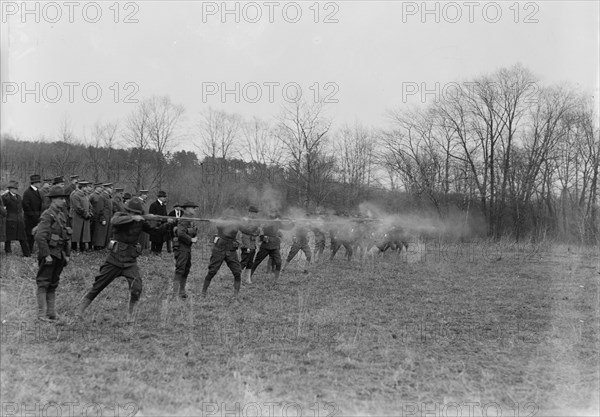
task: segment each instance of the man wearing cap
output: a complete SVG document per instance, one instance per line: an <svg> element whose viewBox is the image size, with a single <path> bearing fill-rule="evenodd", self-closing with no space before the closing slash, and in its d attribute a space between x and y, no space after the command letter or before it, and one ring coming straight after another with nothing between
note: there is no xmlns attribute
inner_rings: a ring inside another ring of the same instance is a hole
<svg viewBox="0 0 600 417"><path fill-rule="evenodd" d="M123 212L124 210L124 204L123 200L124 188L119 187L115 187L115 194L112 199L113 203L113 213L116 212Z"/></svg>
<svg viewBox="0 0 600 417"><path fill-rule="evenodd" d="M96 250L102 249L108 245L110 238L110 220L113 213L111 196L113 184L111 183L104 183L102 192L98 198L95 207L94 216L96 223L94 234L92 237L92 244Z"/></svg>
<svg viewBox="0 0 600 417"><path fill-rule="evenodd" d="M79 181L79 176L77 175L71 175L70 178L70 184L64 187L64 192L70 196L70 194L78 188L77 185Z"/></svg>
<svg viewBox="0 0 600 417"><path fill-rule="evenodd" d="M157 200L150 205L149 209L149 213L154 215L167 216L167 208L166 204L167 194L163 191L159 191L157 196ZM155 255L160 255L162 250L163 245L165 238L164 233L160 233L156 231L150 234L151 250Z"/></svg>
<svg viewBox="0 0 600 417"><path fill-rule="evenodd" d="M142 231L140 235L140 238L139 243L141 244L142 250L145 250L149 248L149 236L147 232ZM149 190L141 189L143 190L139 190L139 197L141 200L144 207L145 212L146 211L146 207L148 195Z"/></svg>
<svg viewBox="0 0 600 417"><path fill-rule="evenodd" d="M126 205L128 201L132 199L132 195L131 194L126 192L126 193L123 194L122 207L122 211L126 210L125 209L125 205Z"/></svg>
<svg viewBox="0 0 600 417"><path fill-rule="evenodd" d="M91 242L91 237L90 220L92 216L92 212L89 200L88 194L91 193L91 183L82 180L78 182L78 188L70 194L70 216L72 219L72 230L71 245L72 250L77 250L77 246L79 245L79 251L84 253L86 245Z"/></svg>
<svg viewBox="0 0 600 417"><path fill-rule="evenodd" d="M50 200L47 196L50 190L53 180L51 179L44 179L41 186L40 190L39 190L43 200L42 207L42 211L46 210L50 205Z"/></svg>
<svg viewBox="0 0 600 417"><path fill-rule="evenodd" d="M188 298L185 289L187 280L191 267L191 250L192 244L197 242L197 228L190 220L179 220L173 229L174 235L173 242L174 254L176 263L173 284L173 295L178 294L180 298ZM195 203L187 201L182 205L184 217L195 217L197 206Z"/></svg>
<svg viewBox="0 0 600 417"><path fill-rule="evenodd" d="M9 190L1 197L3 204L6 208L7 215L6 220L6 228L5 251L7 253L12 253L11 241L18 240L21 246L22 252L24 257L29 257L31 253L26 239L24 215L21 196L17 192L19 186L17 181L9 181L7 189Z"/></svg>
<svg viewBox="0 0 600 417"><path fill-rule="evenodd" d="M208 288L213 278L217 273L224 261L226 262L234 277L234 300L238 301L239 292L241 284L241 268L237 253L239 243L236 239L238 232L252 234L257 232L257 227L240 221L235 215L233 207L229 207L224 213L220 220L216 221L217 236L215 236L207 273L203 285L202 296L206 297Z"/></svg>
<svg viewBox="0 0 600 417"><path fill-rule="evenodd" d="M94 241L94 236L96 235L97 221L96 216L95 218L96 208L97 204L103 189L102 183L97 182L93 184L94 191L89 195L89 200L92 213L92 217L90 220L90 227L92 242ZM92 243L90 249L93 249L93 245Z"/></svg>
<svg viewBox="0 0 600 417"><path fill-rule="evenodd" d="M127 280L129 285L130 297L128 313L128 321L133 322L135 306L139 299L142 291L142 278L137 263L137 258L141 253L141 248L138 242L141 231L151 232L155 230L143 216L144 210L142 201L138 198L132 198L125 207L126 212L119 212L114 215L111 220L113 235L108 256L105 262L100 268L99 274L95 279L92 289L84 296L77 309L77 316L82 317L85 310L94 299L117 277L124 276ZM164 225L158 228L164 230Z"/></svg>
<svg viewBox="0 0 600 417"><path fill-rule="evenodd" d="M54 185L47 196L51 199L51 206L42 213L35 237L39 249L38 258L39 269L36 278L37 290L38 318L44 321L48 320L52 321L57 320L55 308L55 293L58 286L61 272L68 262L70 254L70 238L71 232L64 214L63 207L66 203L67 196L62 186Z"/></svg>
<svg viewBox="0 0 600 417"><path fill-rule="evenodd" d="M30 185L25 191L23 195L22 201L24 213L25 225L25 231L28 243L29 250L33 252L34 237L32 231L32 230L38 223L43 210L42 208L43 204L43 198L39 191L39 187L41 183L41 179L40 175L35 174L30 177Z"/></svg>
<svg viewBox="0 0 600 417"><path fill-rule="evenodd" d="M241 232L241 260L240 264L242 271L242 273L246 278L247 283L252 283L250 275L256 252L256 247L258 235L258 227L253 234ZM248 209L248 218L252 219L257 217L258 209L254 206L250 206Z"/></svg>

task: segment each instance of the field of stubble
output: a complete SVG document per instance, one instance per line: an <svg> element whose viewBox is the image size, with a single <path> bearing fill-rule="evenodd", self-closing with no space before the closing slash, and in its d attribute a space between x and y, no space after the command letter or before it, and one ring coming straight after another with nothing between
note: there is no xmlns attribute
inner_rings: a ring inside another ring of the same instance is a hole
<svg viewBox="0 0 600 417"><path fill-rule="evenodd" d="M243 303L232 303L233 279L225 265L214 279L206 299L199 297L207 265L207 250L196 250L188 287L191 297L184 301L169 299L174 262L171 254L141 257L139 262L145 282L136 324L125 324L128 295L126 280L119 278L96 299L83 323L70 323L75 305L91 284L106 254L97 253L74 256L62 276L57 295L57 311L67 320L62 326L36 323L35 280L36 260L13 256L1 258L0 290L2 415L115 415L292 416L368 415L511 416L598 415L599 378L599 249L552 245L524 246L477 244L453 246L411 245L410 253L399 256L389 253L373 262L344 261L342 248L336 259L312 266L310 274L302 274L303 261L294 261L275 285L262 264L252 284L242 284Z"/></svg>

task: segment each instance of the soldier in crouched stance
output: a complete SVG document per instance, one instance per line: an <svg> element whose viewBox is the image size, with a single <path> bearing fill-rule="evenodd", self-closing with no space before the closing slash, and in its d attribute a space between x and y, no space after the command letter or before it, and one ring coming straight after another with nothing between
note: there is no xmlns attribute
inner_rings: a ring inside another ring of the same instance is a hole
<svg viewBox="0 0 600 417"><path fill-rule="evenodd" d="M141 247L137 242L142 231L148 233L166 230L166 224L156 227L152 227L145 218L152 218L152 215L147 215L143 218L144 212L142 200L134 196L125 207L126 212L116 212L111 221L114 240L110 242L110 252L105 262L100 268L100 274L96 277L92 288L83 298L78 307L77 315L81 318L85 310L96 297L117 277L124 276L129 283L130 298L128 314L128 322L133 322L133 315L135 306L139 299L142 291L142 281L136 258L141 254Z"/></svg>
<svg viewBox="0 0 600 417"><path fill-rule="evenodd" d="M51 202L50 207L43 212L35 232L35 240L39 247L38 259L39 269L36 277L37 289L38 319L45 321L53 321L57 320L55 308L55 295L59 282L61 272L68 262L71 248L70 236L71 231L67 224L67 220L63 211L68 197L61 186L53 186L47 196Z"/></svg>
<svg viewBox="0 0 600 417"><path fill-rule="evenodd" d="M173 282L173 296L178 294L181 299L188 298L185 289L187 280L191 267L191 250L192 244L197 242L197 228L190 220L177 220L178 223L174 230L173 246L176 264L175 274ZM196 215L196 209L198 206L192 202L187 202L180 206L184 209L183 213L183 217L192 217Z"/></svg>

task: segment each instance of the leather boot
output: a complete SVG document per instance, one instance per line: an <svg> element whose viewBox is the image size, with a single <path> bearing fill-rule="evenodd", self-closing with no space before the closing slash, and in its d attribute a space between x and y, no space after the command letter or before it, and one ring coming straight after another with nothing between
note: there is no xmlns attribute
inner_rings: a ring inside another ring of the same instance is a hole
<svg viewBox="0 0 600 417"><path fill-rule="evenodd" d="M46 288L42 288L38 287L37 290L38 317L38 319L45 321L47 320L47 293Z"/></svg>
<svg viewBox="0 0 600 417"><path fill-rule="evenodd" d="M133 323L135 320L135 308L138 300L134 300L132 295L131 297L130 295L130 300L129 304L127 320L128 323Z"/></svg>
<svg viewBox="0 0 600 417"><path fill-rule="evenodd" d="M80 302L77 307L76 318L77 316L80 320L83 316L84 312L91 303L93 301L84 296Z"/></svg>
<svg viewBox="0 0 600 417"><path fill-rule="evenodd" d="M241 280L235 280L234 283L234 300L235 302L239 302L239 293L241 284Z"/></svg>
<svg viewBox="0 0 600 417"><path fill-rule="evenodd" d="M208 288L210 285L211 281L206 279L205 280L203 286L202 293L202 297L206 297L207 296L207 292Z"/></svg>
<svg viewBox="0 0 600 417"><path fill-rule="evenodd" d="M47 317L51 320L57 320L57 318L55 310L55 301L56 295L55 291L49 291L46 293L47 307Z"/></svg>
<svg viewBox="0 0 600 417"><path fill-rule="evenodd" d="M185 290L187 279L187 277L180 277L179 298L185 299L187 298L187 294Z"/></svg>
<svg viewBox="0 0 600 417"><path fill-rule="evenodd" d="M181 277L180 275L176 273L174 276L173 281L172 296L175 297L179 292L180 291Z"/></svg>

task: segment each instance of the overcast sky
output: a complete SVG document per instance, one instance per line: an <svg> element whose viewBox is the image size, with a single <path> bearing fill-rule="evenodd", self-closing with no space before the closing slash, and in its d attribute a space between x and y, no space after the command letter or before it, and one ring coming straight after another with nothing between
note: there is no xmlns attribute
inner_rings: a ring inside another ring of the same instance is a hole
<svg viewBox="0 0 600 417"><path fill-rule="evenodd" d="M95 122L123 121L136 106L135 101L154 95L169 95L174 102L184 106L187 114L181 131L191 137L200 113L209 106L250 117L272 118L299 85L303 95L313 101L315 96L329 100L326 112L338 125L360 121L367 125L384 126L386 109L421 101L420 91L403 99L403 89L416 87L442 91L445 83L466 80L520 63L547 83L568 83L598 98L599 56L599 10L597 1L478 2L427 2L427 14L422 2L365 1L227 3L231 13L225 15L221 2L122 2L115 7L113 2L77 2L73 8L61 1L47 7L44 3L28 3L30 13L24 14L20 2L2 2L2 131L23 139L56 138L62 120L68 118L77 136L88 133ZM221 96L222 86L234 92L239 82L239 104L234 93ZM35 91L37 82L39 94L22 94L24 89ZM181 148L194 149L191 143L183 141Z"/></svg>

